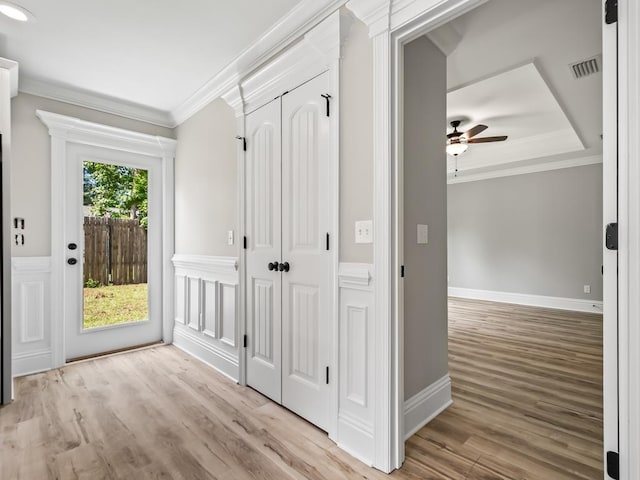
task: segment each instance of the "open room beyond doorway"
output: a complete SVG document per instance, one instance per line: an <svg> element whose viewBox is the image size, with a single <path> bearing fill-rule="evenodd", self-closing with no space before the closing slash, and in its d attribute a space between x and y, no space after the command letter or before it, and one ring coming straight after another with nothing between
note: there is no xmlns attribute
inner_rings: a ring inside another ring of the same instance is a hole
<svg viewBox="0 0 640 480"><path fill-rule="evenodd" d="M496 444L475 449L505 461L511 454L537 457L536 443L545 444L559 434L518 422L531 417L564 430L563 434L578 436L586 430L589 444L586 448L577 437L557 445L554 454L570 463L565 478L596 478L603 470L602 427L602 339L596 334L602 323L602 233L603 201L602 22L599 2L536 2L493 0L404 44L401 59L401 116L398 170L398 255L404 279L398 285L398 316L404 319L404 403L418 409L437 397L439 406L430 412L430 418L449 406L447 395L453 390L453 405L446 415L456 415L471 405L489 409L499 404L503 414L513 422L511 445L518 445L517 452ZM567 372L523 367L519 373L505 365L485 365L473 374L475 385L471 388L467 381L474 355L506 360L509 347L533 358L562 362L544 341L558 342L551 324L555 317L567 334L591 326L590 340L568 337L567 351L573 346L586 363L564 360L582 384L570 388L555 402L545 398L546 378L558 380ZM447 156L443 146L454 120L460 121L460 132L485 124L463 138L463 154ZM447 294L474 300L454 300L455 313L467 307L464 329L456 328L453 314L447 318ZM500 388L516 390L531 381L532 398L514 396L515 403L500 403ZM587 383L591 389L588 407L571 406L570 392L580 392ZM407 414L404 432L410 435L422 427ZM545 308L509 307L481 302L477 299L520 304ZM424 442L435 441L428 424L419 434ZM493 142L475 144L466 140L496 136ZM585 456L579 459L572 452L578 443ZM526 478L550 478L543 470ZM462 437L473 443L473 431ZM474 350L474 341L488 348ZM502 471L509 479L518 473ZM447 334L451 339L447 361ZM581 351L589 343L590 352ZM458 429L450 435L466 433Z"/></svg>

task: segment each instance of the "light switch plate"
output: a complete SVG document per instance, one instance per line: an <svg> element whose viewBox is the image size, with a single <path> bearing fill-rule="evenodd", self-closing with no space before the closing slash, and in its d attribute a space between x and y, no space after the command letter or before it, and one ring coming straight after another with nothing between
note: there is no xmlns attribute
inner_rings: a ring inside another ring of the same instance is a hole
<svg viewBox="0 0 640 480"><path fill-rule="evenodd" d="M234 243L234 232L233 230L229 230L228 233L228 245L233 245Z"/></svg>
<svg viewBox="0 0 640 480"><path fill-rule="evenodd" d="M368 244L373 243L372 220L368 220L364 221L355 221L355 244Z"/></svg>
<svg viewBox="0 0 640 480"><path fill-rule="evenodd" d="M417 243L420 244L428 244L428 225L418 224L417 227Z"/></svg>

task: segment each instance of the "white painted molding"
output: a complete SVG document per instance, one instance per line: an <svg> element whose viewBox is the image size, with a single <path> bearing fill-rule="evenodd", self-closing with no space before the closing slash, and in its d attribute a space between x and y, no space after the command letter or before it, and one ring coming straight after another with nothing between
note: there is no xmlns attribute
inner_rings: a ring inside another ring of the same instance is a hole
<svg viewBox="0 0 640 480"><path fill-rule="evenodd" d="M391 12L392 0L351 0L346 3L347 8L353 12L355 16L368 26L370 37L373 37L389 29L389 23Z"/></svg>
<svg viewBox="0 0 640 480"><path fill-rule="evenodd" d="M300 41L280 55L256 69L247 77L239 82L240 87L234 85L221 96L235 110L237 115L241 112L249 113L271 101L285 91L293 88L326 71L331 69L333 63L340 59L343 36L348 33L341 25L352 22L352 17L343 15L339 12L334 12L304 35ZM333 91L332 95L337 98L337 92Z"/></svg>
<svg viewBox="0 0 640 480"><path fill-rule="evenodd" d="M156 136L126 130L62 115L41 110L36 110L36 114L48 128L51 136L67 141L119 150L162 158L175 156L177 141L166 137Z"/></svg>
<svg viewBox="0 0 640 480"><path fill-rule="evenodd" d="M12 257L11 261L12 265L12 274L31 273L51 273L52 261L50 256L43 256L41 257Z"/></svg>
<svg viewBox="0 0 640 480"><path fill-rule="evenodd" d="M171 112L161 110L120 99L92 92L35 79L24 75L20 82L20 92L54 100L87 108L164 127L173 128L175 123Z"/></svg>
<svg viewBox="0 0 640 480"><path fill-rule="evenodd" d="M371 273L373 269L373 264L355 263L340 263L338 272L339 282L339 286L342 288L356 287L363 288L368 288L371 283L372 277Z"/></svg>
<svg viewBox="0 0 640 480"><path fill-rule="evenodd" d="M540 163L522 166L513 166L507 163L499 166L494 169L480 172L474 172L474 170L458 170L458 177L454 177L452 173L448 173L447 184L455 184L512 176L556 170L584 166L598 164L602 164L602 154L584 157Z"/></svg>
<svg viewBox="0 0 640 480"><path fill-rule="evenodd" d="M221 96L240 83L244 77L290 46L298 39L333 12L337 11L347 0L303 0L269 30L257 40L219 73L212 78L192 95L181 105L172 112L175 125L181 124L212 101Z"/></svg>
<svg viewBox="0 0 640 480"><path fill-rule="evenodd" d="M18 93L19 79L19 65L17 62L4 58L0 57L0 68L9 71L10 95L12 97L16 97Z"/></svg>
<svg viewBox="0 0 640 480"><path fill-rule="evenodd" d="M37 351L19 354L14 355L12 359L13 375L14 377L18 377L46 371L52 369L52 352L48 348L47 350Z"/></svg>
<svg viewBox="0 0 640 480"><path fill-rule="evenodd" d="M405 435L404 439L407 440L452 404L451 380L448 374L443 377L405 401L404 407L405 425Z"/></svg>
<svg viewBox="0 0 640 480"><path fill-rule="evenodd" d="M595 301L584 299L578 299L527 294L482 290L452 287L448 287L448 292L449 296L463 298L497 302L555 309L595 313L602 313L603 305L603 301Z"/></svg>
<svg viewBox="0 0 640 480"><path fill-rule="evenodd" d="M214 273L231 274L236 274L238 267L238 257L213 256L179 254L173 256L172 261L175 268L180 268L193 271Z"/></svg>
<svg viewBox="0 0 640 480"><path fill-rule="evenodd" d="M223 374L235 382L238 382L239 374L238 358L221 348L205 340L200 336L194 332L189 331L188 328L181 328L177 327L174 331L174 345L182 350L186 353L202 361L219 372Z"/></svg>

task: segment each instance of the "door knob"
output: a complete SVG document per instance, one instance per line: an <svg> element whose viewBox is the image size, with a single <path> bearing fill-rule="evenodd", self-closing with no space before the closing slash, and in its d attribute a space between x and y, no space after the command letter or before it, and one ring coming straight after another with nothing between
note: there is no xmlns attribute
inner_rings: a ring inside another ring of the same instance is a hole
<svg viewBox="0 0 640 480"><path fill-rule="evenodd" d="M76 250L77 248L77 244L75 243L69 243L68 245L68 249L71 250Z"/></svg>
<svg viewBox="0 0 640 480"><path fill-rule="evenodd" d="M279 263L279 271L289 272L290 268L289 262Z"/></svg>
<svg viewBox="0 0 640 480"><path fill-rule="evenodd" d="M272 263L268 263L268 269L269 271L273 271L278 269L278 261Z"/></svg>
<svg viewBox="0 0 640 480"><path fill-rule="evenodd" d="M68 257L67 262L69 265L73 265L77 264L77 259L75 258L69 258Z"/></svg>

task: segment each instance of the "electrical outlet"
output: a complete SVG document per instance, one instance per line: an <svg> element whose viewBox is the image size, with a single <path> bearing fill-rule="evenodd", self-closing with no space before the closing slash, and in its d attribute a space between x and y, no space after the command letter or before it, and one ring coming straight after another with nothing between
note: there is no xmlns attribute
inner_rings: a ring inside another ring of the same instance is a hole
<svg viewBox="0 0 640 480"><path fill-rule="evenodd" d="M584 293L586 294L590 294L591 292L591 286L589 285L584 285Z"/></svg>
<svg viewBox="0 0 640 480"><path fill-rule="evenodd" d="M369 220L364 221L355 221L355 243L360 244L368 244L373 243L373 239L372 222L373 221Z"/></svg>
<svg viewBox="0 0 640 480"><path fill-rule="evenodd" d="M233 245L234 243L234 232L233 230L229 230L228 233L228 245Z"/></svg>

